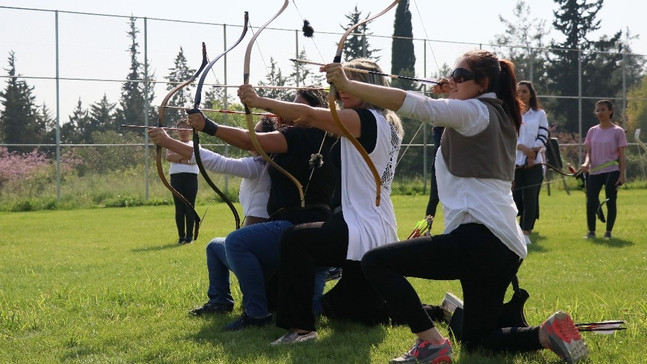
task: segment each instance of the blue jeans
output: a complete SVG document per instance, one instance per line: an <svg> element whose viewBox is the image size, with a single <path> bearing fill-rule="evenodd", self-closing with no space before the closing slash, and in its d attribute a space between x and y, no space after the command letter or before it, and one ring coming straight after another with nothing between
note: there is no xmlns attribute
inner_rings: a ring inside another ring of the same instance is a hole
<svg viewBox="0 0 647 364"><path fill-rule="evenodd" d="M293 226L291 222L283 220L277 220L246 226L232 232L227 236L225 244L226 257L231 269L237 276L243 297L243 308L245 313L252 317L265 317L270 314L268 307L265 282L269 276L278 270L280 259L280 253L279 248L281 237L284 231ZM319 267L315 279L315 289L313 299L314 310L319 311L318 306L322 296L328 268Z"/></svg>
<svg viewBox="0 0 647 364"><path fill-rule="evenodd" d="M230 290L230 278L229 274L230 268L226 255L225 248L225 238L218 237L211 240L206 247L206 258L209 280L209 286L207 294L209 298L209 303L229 305L233 305L234 303Z"/></svg>

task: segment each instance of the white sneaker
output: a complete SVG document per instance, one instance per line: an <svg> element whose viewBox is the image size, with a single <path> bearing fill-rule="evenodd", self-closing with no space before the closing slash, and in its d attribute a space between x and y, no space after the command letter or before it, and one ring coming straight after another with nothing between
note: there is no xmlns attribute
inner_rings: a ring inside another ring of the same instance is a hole
<svg viewBox="0 0 647 364"><path fill-rule="evenodd" d="M531 242L529 235L524 235L525 239L525 241L526 245L530 245L532 244L532 240Z"/></svg>
<svg viewBox="0 0 647 364"><path fill-rule="evenodd" d="M453 294L449 292L446 292L446 294L442 302L441 303L441 307L452 313L457 309L455 308L463 308L463 301Z"/></svg>

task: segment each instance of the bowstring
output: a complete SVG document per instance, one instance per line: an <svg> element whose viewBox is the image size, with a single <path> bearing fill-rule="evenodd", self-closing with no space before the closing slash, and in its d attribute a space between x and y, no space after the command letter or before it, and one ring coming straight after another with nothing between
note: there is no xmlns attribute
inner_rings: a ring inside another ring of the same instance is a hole
<svg viewBox="0 0 647 364"><path fill-rule="evenodd" d="M314 36L313 36L307 38L310 38L322 62L325 60L316 43L314 39ZM295 0L292 0L292 2L300 18L301 18L303 22L305 19L300 11L298 6L297 5Z"/></svg>

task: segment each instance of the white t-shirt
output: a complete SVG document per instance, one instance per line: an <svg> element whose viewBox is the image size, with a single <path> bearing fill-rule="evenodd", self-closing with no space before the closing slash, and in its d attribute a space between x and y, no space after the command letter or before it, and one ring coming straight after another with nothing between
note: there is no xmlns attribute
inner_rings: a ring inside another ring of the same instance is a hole
<svg viewBox="0 0 647 364"><path fill-rule="evenodd" d="M251 216L263 218L270 218L267 209L267 203L269 198L271 182L267 170L267 163L260 157L228 158L207 149L200 148L200 155L205 169L213 172L242 177L239 194L239 199L243 209L244 216ZM195 162L195 155L190 161Z"/></svg>

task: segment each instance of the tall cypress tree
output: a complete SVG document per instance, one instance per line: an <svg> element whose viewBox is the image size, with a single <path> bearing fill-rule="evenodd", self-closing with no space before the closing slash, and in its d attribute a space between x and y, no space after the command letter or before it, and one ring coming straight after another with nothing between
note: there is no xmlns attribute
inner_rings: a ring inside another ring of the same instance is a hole
<svg viewBox="0 0 647 364"><path fill-rule="evenodd" d="M416 59L414 51L413 37L411 17L411 13L409 10L409 0L403 0L397 5L394 23L394 28L392 46L392 62L391 73L396 75L415 76L415 63ZM416 88L415 82L399 79L395 79L392 83L393 86L403 89L411 90Z"/></svg>

